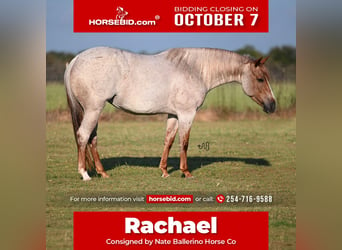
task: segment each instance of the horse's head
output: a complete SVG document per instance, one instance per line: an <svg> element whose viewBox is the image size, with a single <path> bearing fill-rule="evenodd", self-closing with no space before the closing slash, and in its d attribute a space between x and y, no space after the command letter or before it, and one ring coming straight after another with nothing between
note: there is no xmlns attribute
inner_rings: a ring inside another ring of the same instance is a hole
<svg viewBox="0 0 342 250"><path fill-rule="evenodd" d="M272 113L275 111L276 105L275 97L269 84L269 75L267 70L264 64L269 57L263 58L262 57L256 60L248 62L245 66L242 76L242 87L246 95L250 97L258 104L263 107L263 110L267 113Z"/></svg>

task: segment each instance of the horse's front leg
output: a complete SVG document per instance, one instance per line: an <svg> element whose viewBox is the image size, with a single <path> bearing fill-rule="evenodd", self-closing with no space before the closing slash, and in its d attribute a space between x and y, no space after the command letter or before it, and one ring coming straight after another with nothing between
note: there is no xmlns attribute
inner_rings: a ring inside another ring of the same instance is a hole
<svg viewBox="0 0 342 250"><path fill-rule="evenodd" d="M187 153L189 142L190 132L193 119L195 115L195 112L194 114L182 116L179 117L179 128L180 148L180 168L183 173L187 179L188 178L193 177L189 171L188 169L187 158Z"/></svg>
<svg viewBox="0 0 342 250"><path fill-rule="evenodd" d="M159 166L161 168L162 172L162 177L167 178L169 175L167 171L167 161L169 154L171 148L175 138L177 132L178 126L178 121L176 116L170 115L168 117L167 123L166 134L164 143L164 147L163 152Z"/></svg>

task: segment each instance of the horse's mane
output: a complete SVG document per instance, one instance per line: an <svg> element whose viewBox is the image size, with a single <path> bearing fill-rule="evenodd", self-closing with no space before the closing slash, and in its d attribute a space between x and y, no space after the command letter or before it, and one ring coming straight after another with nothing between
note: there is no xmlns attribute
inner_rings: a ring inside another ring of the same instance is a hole
<svg viewBox="0 0 342 250"><path fill-rule="evenodd" d="M252 59L246 56L243 56L231 51L221 49L203 48L174 48L166 51L166 58L178 67L191 73L199 74L204 80L212 80L213 74L217 74L219 72L222 74L235 74L234 69L235 71L238 67L235 66L242 64L247 63L252 61Z"/></svg>

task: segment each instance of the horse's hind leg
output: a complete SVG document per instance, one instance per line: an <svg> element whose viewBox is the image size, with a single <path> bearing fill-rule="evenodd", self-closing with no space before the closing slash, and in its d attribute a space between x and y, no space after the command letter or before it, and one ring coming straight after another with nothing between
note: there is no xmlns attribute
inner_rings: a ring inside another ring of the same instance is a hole
<svg viewBox="0 0 342 250"><path fill-rule="evenodd" d="M97 110L91 111L85 111L83 119L79 128L77 132L78 157L78 171L82 176L83 180L86 181L91 179L88 174L86 170L86 160L87 148L86 148L89 141L89 139L97 124L98 119L101 111L101 109Z"/></svg>
<svg viewBox="0 0 342 250"><path fill-rule="evenodd" d="M109 177L107 173L106 173L100 160L100 158L97 149L97 124L91 136L89 141L91 153L94 161L97 173L102 175L101 176L104 178L108 178Z"/></svg>
<svg viewBox="0 0 342 250"><path fill-rule="evenodd" d="M163 152L159 166L161 168L162 172L162 177L168 177L169 175L167 171L167 161L169 154L171 148L175 138L177 132L178 126L178 121L176 116L170 115L168 117L167 123L166 134L164 144L164 148Z"/></svg>

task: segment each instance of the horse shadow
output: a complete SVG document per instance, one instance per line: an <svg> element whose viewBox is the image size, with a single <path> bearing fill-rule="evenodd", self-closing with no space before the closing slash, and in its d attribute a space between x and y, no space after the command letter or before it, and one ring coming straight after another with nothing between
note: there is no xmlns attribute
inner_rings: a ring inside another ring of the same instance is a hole
<svg viewBox="0 0 342 250"><path fill-rule="evenodd" d="M252 158L230 157L204 157L196 156L194 157L188 157L187 159L190 172L202 167L209 165L213 163L232 162L242 162L246 164L261 167L268 167L272 165L268 160L261 158ZM160 157L128 157L124 156L124 157L105 158L101 160L103 166L106 171L114 169L114 168L126 165L129 166L152 167L159 167ZM168 172L171 173L175 171L179 170L179 157L168 157L168 166L173 166L168 168Z"/></svg>

